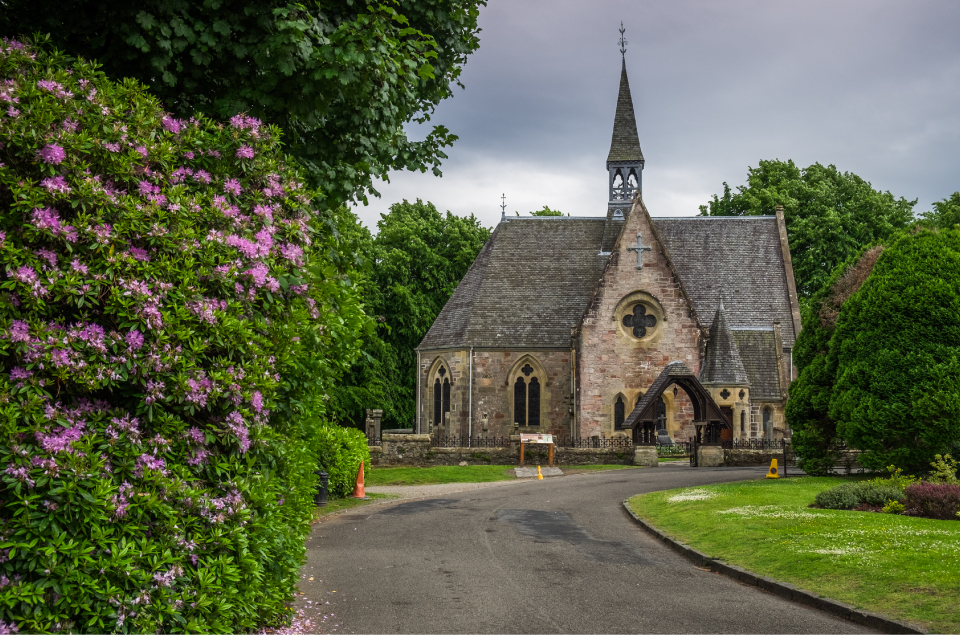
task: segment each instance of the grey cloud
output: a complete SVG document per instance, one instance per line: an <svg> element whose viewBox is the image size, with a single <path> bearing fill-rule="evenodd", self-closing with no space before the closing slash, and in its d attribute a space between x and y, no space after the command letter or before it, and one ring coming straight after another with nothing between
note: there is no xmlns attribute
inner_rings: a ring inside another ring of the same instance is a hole
<svg viewBox="0 0 960 636"><path fill-rule="evenodd" d="M481 49L469 60L462 77L467 88L440 106L433 118L460 136L443 168L444 176L398 174L380 188L383 197L357 213L371 227L392 202L420 197L458 214L476 213L486 224L496 223L500 193L506 191L511 210L527 211L545 205L580 214L602 214L606 208L604 160L609 146L620 67L617 26L622 19L627 27L627 65L645 158L644 199L654 214L696 214L696 205L722 188L722 181L741 185L749 167L766 158L794 159L801 167L817 161L859 174L875 186L918 201L919 211L960 188L960 37L960 3L952 1L806 1L802 3L748 1L594 2L493 0L481 13Z"/></svg>

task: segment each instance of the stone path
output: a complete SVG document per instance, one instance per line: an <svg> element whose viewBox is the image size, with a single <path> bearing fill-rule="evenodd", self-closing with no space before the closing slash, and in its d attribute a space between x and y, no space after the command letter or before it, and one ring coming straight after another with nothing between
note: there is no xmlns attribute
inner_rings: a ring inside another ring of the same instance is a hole
<svg viewBox="0 0 960 636"><path fill-rule="evenodd" d="M680 464L648 469L585 473L551 479L393 488L406 499L349 510L320 522L308 540L308 561L303 570L298 607L329 633L520 633L870 633L867 629L698 568L641 530L623 510L622 500L637 493L763 477L766 468L693 468ZM386 493L386 486L367 490Z"/></svg>

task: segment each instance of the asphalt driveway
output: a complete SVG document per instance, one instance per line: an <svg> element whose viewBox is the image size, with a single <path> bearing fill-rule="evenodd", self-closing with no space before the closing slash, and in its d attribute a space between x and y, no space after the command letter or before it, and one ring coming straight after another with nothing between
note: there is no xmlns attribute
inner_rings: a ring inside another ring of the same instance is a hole
<svg viewBox="0 0 960 636"><path fill-rule="evenodd" d="M622 470L516 482L450 492L436 491L432 496L358 508L318 523L307 543L308 559L300 585L299 606L331 633L488 633L511 634L597 633L870 633L865 628L696 567L637 527L622 508L622 500L638 493L763 477L766 468L693 468L677 462L650 469Z"/></svg>

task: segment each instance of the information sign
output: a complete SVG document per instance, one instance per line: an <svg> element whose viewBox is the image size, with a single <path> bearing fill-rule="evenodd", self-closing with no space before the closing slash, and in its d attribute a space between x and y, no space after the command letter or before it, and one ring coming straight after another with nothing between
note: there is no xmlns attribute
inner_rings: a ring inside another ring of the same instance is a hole
<svg viewBox="0 0 960 636"><path fill-rule="evenodd" d="M526 443L537 444L552 444L554 443L552 434L529 433L521 433L520 438L521 443L528 444Z"/></svg>

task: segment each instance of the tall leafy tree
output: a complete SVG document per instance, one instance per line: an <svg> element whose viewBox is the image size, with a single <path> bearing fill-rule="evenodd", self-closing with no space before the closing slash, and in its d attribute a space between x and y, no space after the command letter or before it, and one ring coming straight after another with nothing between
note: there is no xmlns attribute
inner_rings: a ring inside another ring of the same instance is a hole
<svg viewBox="0 0 960 636"><path fill-rule="evenodd" d="M946 229L952 228L960 223L960 192L956 192L941 201L933 203L933 211L927 212L923 214L923 224L930 227Z"/></svg>
<svg viewBox="0 0 960 636"><path fill-rule="evenodd" d="M367 310L376 320L376 334L368 334L365 354L353 368L335 392L334 402L343 423L360 423L365 408L383 408L385 427L409 427L415 416L416 348L460 282L491 233L473 216L459 217L449 212L441 214L433 204L419 200L413 203L406 201L394 204L378 223L378 233L363 251L369 262L363 286Z"/></svg>
<svg viewBox="0 0 960 636"><path fill-rule="evenodd" d="M843 304L829 348L828 365L836 367L836 382L831 395L829 416L837 423L837 433L854 447L864 450L863 464L878 469L892 464L911 470L925 470L936 454L956 451L960 437L960 230L922 231L900 236L882 252L865 284Z"/></svg>
<svg viewBox="0 0 960 636"><path fill-rule="evenodd" d="M712 200L700 207L701 215L718 216L773 215L778 204L783 206L798 292L802 299L807 299L827 282L831 271L865 247L887 239L914 222L913 208L917 202L895 197L890 193L874 190L869 182L852 173L839 171L834 165L825 166L816 163L804 169L798 168L793 161L762 160L757 167L748 169L747 184L733 192L726 182L722 196L714 195Z"/></svg>
<svg viewBox="0 0 960 636"><path fill-rule="evenodd" d="M373 191L372 179L386 178L392 169L431 170L438 175L444 149L457 138L444 127L435 125L423 141L411 141L403 131L406 124L427 122L437 104L451 95L468 55L479 47L477 18L484 0L315 0L306 2L272 0L6 0L0 4L0 35L50 33L53 43L71 54L97 60L110 77L134 77L146 84L170 112L187 118L198 112L225 119L243 111L282 128L287 149L304 163L315 186L321 187L331 207Z"/></svg>

